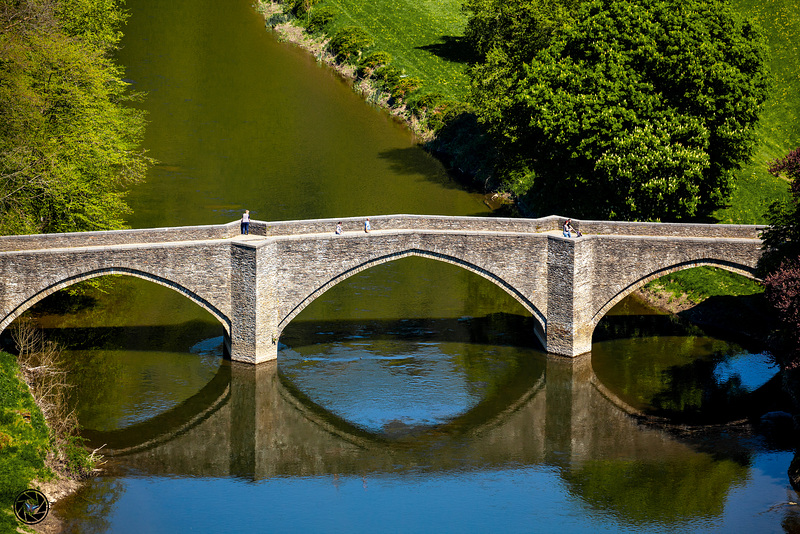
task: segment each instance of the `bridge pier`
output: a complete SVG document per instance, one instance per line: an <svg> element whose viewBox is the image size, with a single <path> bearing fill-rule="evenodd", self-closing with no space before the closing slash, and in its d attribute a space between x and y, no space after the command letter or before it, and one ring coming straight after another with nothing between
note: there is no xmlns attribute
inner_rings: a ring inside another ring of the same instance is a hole
<svg viewBox="0 0 800 534"><path fill-rule="evenodd" d="M230 354L231 360L255 364L277 359L278 342L277 323L277 301L274 285L274 277L269 274L275 270L274 257L269 242L248 243L244 241L232 244L231 255L231 302L234 303L231 311Z"/></svg>
<svg viewBox="0 0 800 534"><path fill-rule="evenodd" d="M563 356L574 357L591 351L593 327L591 323L591 314L593 241L588 239L576 239L551 236L548 240L547 275L547 305L545 343L547 352Z"/></svg>

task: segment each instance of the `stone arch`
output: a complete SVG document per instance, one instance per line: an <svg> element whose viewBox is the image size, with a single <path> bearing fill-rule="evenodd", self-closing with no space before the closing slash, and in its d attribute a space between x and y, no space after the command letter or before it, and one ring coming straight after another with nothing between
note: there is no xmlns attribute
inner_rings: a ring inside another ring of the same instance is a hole
<svg viewBox="0 0 800 534"><path fill-rule="evenodd" d="M415 248L391 253L370 259L358 265L347 269L315 289L278 321L277 336L306 307L329 289L346 279L365 270L381 264L412 256L416 256L440 261L458 266L481 276L492 282L508 293L533 315L539 329L536 333L544 346L544 334L546 327L546 319L544 315L534 304L511 285L497 275L470 262L451 255Z"/></svg>
<svg viewBox="0 0 800 534"><path fill-rule="evenodd" d="M658 269L638 279L624 288L605 303L601 307L593 316L591 320L592 331L611 308L633 292L651 281L672 273L696 267L707 266L716 267L756 280L753 267L723 260L708 258L703 258L686 262L682 262Z"/></svg>
<svg viewBox="0 0 800 534"><path fill-rule="evenodd" d="M59 290L83 281L102 276L117 274L133 276L168 287L183 295L206 310L219 320L226 332L226 335L230 336L231 321L226 315L209 302L190 290L179 284L162 277L147 272L129 268L118 267L91 270L78 274L69 276L58 282L45 287L26 299L12 310L0 323L0 332L4 331L13 321L38 302Z"/></svg>

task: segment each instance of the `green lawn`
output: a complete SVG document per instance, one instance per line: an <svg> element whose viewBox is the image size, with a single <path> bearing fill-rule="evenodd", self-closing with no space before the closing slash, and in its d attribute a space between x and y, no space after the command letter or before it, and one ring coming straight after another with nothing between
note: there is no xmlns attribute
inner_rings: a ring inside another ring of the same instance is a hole
<svg viewBox="0 0 800 534"><path fill-rule="evenodd" d="M423 80L425 92L437 92L456 99L465 99L468 91L468 80L465 74L466 64L460 56L464 48L453 40L462 36L466 20L459 0L421 0L417 1L401 0L326 0L320 5L333 6L340 14L327 30L332 35L339 28L349 26L359 26L367 32L375 43L370 50L387 52L391 55L393 66Z"/></svg>
<svg viewBox="0 0 800 534"><path fill-rule="evenodd" d="M767 169L771 161L781 157L800 145L800 47L800 10L796 0L733 0L731 4L743 14L756 21L767 34L770 51L770 67L773 77L773 87L765 106L757 132L759 143L752 162L743 168L738 177L736 190L730 201L730 207L719 210L715 215L721 223L763 224L765 210L775 199L788 196L788 183L769 174Z"/></svg>

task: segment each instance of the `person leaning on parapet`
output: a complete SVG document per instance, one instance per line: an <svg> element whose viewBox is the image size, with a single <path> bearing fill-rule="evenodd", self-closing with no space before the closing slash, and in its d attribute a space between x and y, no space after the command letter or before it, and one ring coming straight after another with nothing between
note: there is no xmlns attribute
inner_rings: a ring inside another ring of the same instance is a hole
<svg viewBox="0 0 800 534"><path fill-rule="evenodd" d="M242 216L241 223L241 234L249 235L249 227L250 221L249 210L245 210L245 211Z"/></svg>
<svg viewBox="0 0 800 534"><path fill-rule="evenodd" d="M571 225L571 219L566 219L563 225L563 236L569 238L573 236L571 235L574 230Z"/></svg>
<svg viewBox="0 0 800 534"><path fill-rule="evenodd" d="M369 233L371 229L369 218L367 218L364 223L364 229L365 233Z"/></svg>
<svg viewBox="0 0 800 534"><path fill-rule="evenodd" d="M341 222L338 222L335 229L335 234L342 234L343 231L342 224Z"/></svg>

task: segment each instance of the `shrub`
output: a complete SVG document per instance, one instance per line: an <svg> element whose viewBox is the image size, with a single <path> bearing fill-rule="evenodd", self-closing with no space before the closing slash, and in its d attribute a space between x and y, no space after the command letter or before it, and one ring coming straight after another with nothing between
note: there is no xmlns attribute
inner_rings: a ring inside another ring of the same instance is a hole
<svg viewBox="0 0 800 534"><path fill-rule="evenodd" d="M377 83L384 89L389 90L398 82L403 74L402 71L390 65L385 65L375 70L373 76Z"/></svg>
<svg viewBox="0 0 800 534"><path fill-rule="evenodd" d="M316 4L322 0L297 0L292 8L292 12L295 16L299 18L303 17L308 14L312 7Z"/></svg>
<svg viewBox="0 0 800 534"><path fill-rule="evenodd" d="M427 117L428 126L435 131L439 130L455 119L459 116L470 111L469 106L464 103L449 99L438 102L435 108L428 110Z"/></svg>
<svg viewBox="0 0 800 534"><path fill-rule="evenodd" d="M372 41L366 31L361 28L352 26L343 28L337 31L328 44L329 49L336 57L340 61L348 61L353 55L359 55L366 48L371 45Z"/></svg>
<svg viewBox="0 0 800 534"><path fill-rule="evenodd" d="M307 28L311 32L322 32L328 24L335 18L336 14L335 9L329 6L321 6L313 8L308 18Z"/></svg>
<svg viewBox="0 0 800 534"><path fill-rule="evenodd" d="M403 100L411 93L422 87L422 80L418 77L403 75L401 75L399 80L394 85L391 90L392 97L399 100Z"/></svg>
<svg viewBox="0 0 800 534"><path fill-rule="evenodd" d="M422 93L408 99L409 110L417 116L421 116L431 110L435 109L438 104L445 98L441 93Z"/></svg>
<svg viewBox="0 0 800 534"><path fill-rule="evenodd" d="M391 60L391 56L387 53L380 51L376 51L369 54L362 59L359 65L358 76L368 78L378 68L388 65Z"/></svg>

